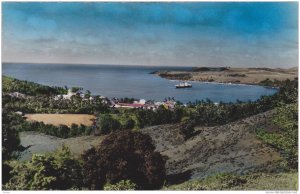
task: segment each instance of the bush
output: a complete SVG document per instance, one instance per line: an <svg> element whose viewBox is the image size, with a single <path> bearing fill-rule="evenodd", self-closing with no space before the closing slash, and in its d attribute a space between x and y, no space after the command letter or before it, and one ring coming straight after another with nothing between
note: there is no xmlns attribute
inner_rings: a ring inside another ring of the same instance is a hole
<svg viewBox="0 0 300 194"><path fill-rule="evenodd" d="M129 180L123 180L115 184L108 184L104 186L104 190L135 190L137 188L136 184L132 182Z"/></svg>
<svg viewBox="0 0 300 194"><path fill-rule="evenodd" d="M128 130L124 130L113 133L106 137L98 147L87 150L82 156L84 162L83 167L84 182L86 187L90 189L103 189L104 184L115 184L123 180L131 180L137 185L137 189L159 189L163 185L165 178L165 162L160 154L154 151L155 148L151 139L150 136L141 133Z"/></svg>
<svg viewBox="0 0 300 194"><path fill-rule="evenodd" d="M82 186L82 181L81 166L79 162L71 156L69 148L63 147L62 149L55 152L51 154L42 155L38 154L34 154L31 160L25 162L19 163L15 166L11 172L12 177L9 181L4 187L4 189L9 190L60 190L73 189L75 188L80 189Z"/></svg>
<svg viewBox="0 0 300 194"><path fill-rule="evenodd" d="M108 134L112 132L120 129L121 127L121 123L117 120L113 119L110 115L101 115L100 120L100 130L102 134Z"/></svg>
<svg viewBox="0 0 300 194"><path fill-rule="evenodd" d="M126 120L126 121L123 128L126 129L133 129L135 125L135 121L133 119L130 119Z"/></svg>
<svg viewBox="0 0 300 194"><path fill-rule="evenodd" d="M289 168L298 169L298 104L290 104L277 108L277 113L274 117L273 121L281 130L278 132L269 132L262 130L264 129L257 130L257 135L260 139L266 143L271 145L280 150L284 158L286 158L289 164Z"/></svg>
<svg viewBox="0 0 300 194"><path fill-rule="evenodd" d="M8 164L4 163L2 163L2 185L4 185L9 181L11 177L10 172L12 169Z"/></svg>
<svg viewBox="0 0 300 194"><path fill-rule="evenodd" d="M185 139L186 140L190 138L194 133L195 121L191 120L187 120L189 121L182 122L180 125L180 133Z"/></svg>

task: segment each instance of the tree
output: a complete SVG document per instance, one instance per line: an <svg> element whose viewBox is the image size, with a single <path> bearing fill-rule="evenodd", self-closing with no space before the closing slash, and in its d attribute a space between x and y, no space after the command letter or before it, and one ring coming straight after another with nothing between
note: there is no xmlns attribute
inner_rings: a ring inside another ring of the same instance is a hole
<svg viewBox="0 0 300 194"><path fill-rule="evenodd" d="M71 126L70 131L70 136L75 136L81 133L81 131L79 131L79 129L78 125L73 123Z"/></svg>
<svg viewBox="0 0 300 194"><path fill-rule="evenodd" d="M12 169L8 164L4 163L4 160L2 163L2 185L4 185L9 181L11 177L10 172Z"/></svg>
<svg viewBox="0 0 300 194"><path fill-rule="evenodd" d="M123 128L126 129L133 129L135 125L135 121L134 120L130 118L131 119L126 120L126 121Z"/></svg>
<svg viewBox="0 0 300 194"><path fill-rule="evenodd" d="M51 154L42 155L38 154L34 154L31 160L16 164L11 172L12 177L9 181L4 187L4 189L9 190L57 190L78 189L82 189L82 172L80 163L72 157L69 149L63 146L62 149L58 150Z"/></svg>
<svg viewBox="0 0 300 194"><path fill-rule="evenodd" d="M120 129L121 127L121 123L117 120L113 119L110 115L101 115L99 120L100 120L99 122L100 130L102 134L108 134L112 132Z"/></svg>
<svg viewBox="0 0 300 194"><path fill-rule="evenodd" d="M58 133L59 137L66 138L70 135L69 134L70 130L68 126L64 125L59 125L58 129Z"/></svg>
<svg viewBox="0 0 300 194"><path fill-rule="evenodd" d="M14 125L19 124L19 119L16 119L20 116L16 114L14 114L5 109L3 109L2 116L2 158L3 160L7 160L11 158L13 156L13 152L18 150L20 147L20 141L18 133L14 127L13 128Z"/></svg>
<svg viewBox="0 0 300 194"><path fill-rule="evenodd" d="M115 184L123 180L129 180L136 184L138 189L159 189L163 185L165 178L165 162L159 152L154 152L155 148L150 136L138 132L134 132L130 130L126 130L113 133L107 136L98 147L94 147L86 151L82 156L84 162L83 167L84 182L86 187L90 189L103 189L104 184Z"/></svg>
<svg viewBox="0 0 300 194"><path fill-rule="evenodd" d="M187 120L189 121L182 122L179 127L180 131L180 133L184 138L186 140L190 138L194 133L195 121L193 120Z"/></svg>

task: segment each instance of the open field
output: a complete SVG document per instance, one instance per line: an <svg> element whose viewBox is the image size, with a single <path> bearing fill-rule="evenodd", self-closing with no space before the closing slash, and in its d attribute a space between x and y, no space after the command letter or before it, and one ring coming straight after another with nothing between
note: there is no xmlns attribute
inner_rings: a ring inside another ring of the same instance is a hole
<svg viewBox="0 0 300 194"><path fill-rule="evenodd" d="M286 69L278 68L274 69L268 68L228 68L224 69L220 68L196 68L191 71L160 71L155 73L164 78L176 80L183 80L198 81L209 82L210 81L222 83L230 83L253 84L257 84L264 80L268 79L273 80L280 80L280 81L288 79L293 79L298 77L298 68L297 67L293 68Z"/></svg>
<svg viewBox="0 0 300 194"><path fill-rule="evenodd" d="M43 134L36 132L32 132L28 131L30 132L21 132L20 135L21 145L27 148L25 151L21 153L20 159L23 160L27 160L31 159L32 154L41 154L49 152L52 152L64 145L70 148L71 151L74 155L79 156L86 150L101 143L101 141L106 137L104 136L83 136L75 137L64 139L48 135Z"/></svg>
<svg viewBox="0 0 300 194"><path fill-rule="evenodd" d="M239 174L254 170L264 169L270 172L277 166L273 164L279 162L281 158L280 154L274 149L257 139L254 130L260 127L267 127L269 124L268 120L274 115L275 111L270 111L221 126L211 127L196 127L197 135L185 141L179 132L178 124L162 125L144 128L141 132L148 134L152 137L158 152L167 157L166 169L168 175L172 175L190 172L189 177L193 179L205 178L216 173L222 173L233 172ZM68 146L74 154L80 154L92 146L98 145L102 141L105 136L83 136L65 139L58 138L42 134L31 132L20 132L21 144L25 147L29 146L26 154L21 158L28 159L32 153L40 153L52 151L64 144Z"/></svg>
<svg viewBox="0 0 300 194"><path fill-rule="evenodd" d="M46 124L51 124L57 126L62 125L66 125L70 127L73 123L79 125L81 124L87 126L91 126L93 122L92 120L96 118L95 117L94 115L84 114L25 114L26 119L30 121L34 121L43 122Z"/></svg>

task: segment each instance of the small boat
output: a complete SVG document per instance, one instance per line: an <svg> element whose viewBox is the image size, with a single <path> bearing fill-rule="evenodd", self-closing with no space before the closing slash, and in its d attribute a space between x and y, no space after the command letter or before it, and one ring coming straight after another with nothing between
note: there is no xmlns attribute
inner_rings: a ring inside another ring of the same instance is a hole
<svg viewBox="0 0 300 194"><path fill-rule="evenodd" d="M177 88L191 88L192 86L192 85L186 82L182 82L174 86Z"/></svg>

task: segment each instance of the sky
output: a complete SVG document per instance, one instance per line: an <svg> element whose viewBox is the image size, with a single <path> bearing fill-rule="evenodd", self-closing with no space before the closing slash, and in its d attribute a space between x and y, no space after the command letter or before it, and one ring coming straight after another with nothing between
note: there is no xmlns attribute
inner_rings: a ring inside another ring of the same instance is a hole
<svg viewBox="0 0 300 194"><path fill-rule="evenodd" d="M156 66L221 66L244 67L291 67L298 66L298 2L269 2L265 3L259 2L208 2L137 3L119 2L115 3L95 2L86 3L82 2L3 2L2 7L2 62L56 63L103 64L145 65Z"/></svg>

